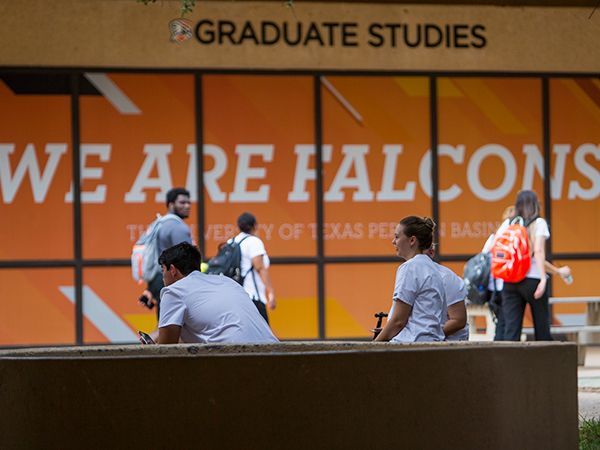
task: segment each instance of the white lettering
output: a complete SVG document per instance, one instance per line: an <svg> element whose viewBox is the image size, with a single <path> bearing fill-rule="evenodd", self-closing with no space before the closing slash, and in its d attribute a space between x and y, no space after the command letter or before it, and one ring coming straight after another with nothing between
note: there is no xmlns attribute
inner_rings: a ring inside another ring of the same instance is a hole
<svg viewBox="0 0 600 450"><path fill-rule="evenodd" d="M215 203L224 203L227 198L225 193L221 189L218 183L219 180L227 170L228 164L226 153L221 147L211 144L203 145L204 155L211 157L214 161L214 165L211 170L204 170L204 185L211 201Z"/></svg>
<svg viewBox="0 0 600 450"><path fill-rule="evenodd" d="M422 158L419 167L419 181L422 189L428 197L432 197L432 184L431 161L431 150L428 150ZM465 149L464 145L457 145L456 147L446 144L440 144L438 147L438 157L445 156L449 156L456 164L462 164L464 160ZM460 195L462 191L460 187L455 184L447 189L439 189L439 200L446 202L454 200Z"/></svg>
<svg viewBox="0 0 600 450"><path fill-rule="evenodd" d="M197 202L196 182L197 178L196 173L197 158L196 157L196 144L188 144L187 147L186 152L188 155L188 164L186 180L186 185L185 189L190 193L190 202Z"/></svg>
<svg viewBox="0 0 600 450"><path fill-rule="evenodd" d="M585 176L591 181L591 185L588 189L584 189L578 181L571 181L569 187L568 198L570 199L581 198L587 200L595 199L600 193L600 172L586 161L586 156L590 155L594 156L597 161L600 160L600 146L589 144L583 144L576 150L574 160L575 166L580 173Z"/></svg>
<svg viewBox="0 0 600 450"><path fill-rule="evenodd" d="M397 171L397 165L398 155L402 154L403 149L403 145L383 145L383 152L385 155L384 169L380 191L376 195L376 199L379 201L413 201L415 197L415 193L416 183L413 181L407 182L403 190L394 190L394 184Z"/></svg>
<svg viewBox="0 0 600 450"><path fill-rule="evenodd" d="M49 186L54 176L59 162L61 158L67 151L67 144L61 143L50 143L45 145L45 153L50 156L41 176L34 144L28 144L15 171L11 175L11 167L9 155L13 153L15 149L15 144L0 144L0 186L4 203L8 204L12 203L27 171L28 172L35 203L43 203L47 194Z"/></svg>
<svg viewBox="0 0 600 450"><path fill-rule="evenodd" d="M523 178L522 189L533 190L533 184L534 170L543 180L543 157L541 152L537 146L533 144L525 144L523 148L523 152L526 156ZM551 197L554 199L560 199L561 195L564 177L566 159L566 155L570 152L570 145L559 144L553 146L553 152L556 156L555 166L555 172L553 177L551 177Z"/></svg>
<svg viewBox="0 0 600 450"><path fill-rule="evenodd" d="M172 144L145 144L143 152L147 155L129 192L126 193L124 199L126 203L142 203L146 201L146 193L142 190L153 189L159 189L155 196L155 202L163 202L167 192L172 186L172 182L169 164L167 156L172 152ZM153 178L149 177L155 165L157 170L158 176Z"/></svg>
<svg viewBox="0 0 600 450"><path fill-rule="evenodd" d="M477 149L470 159L467 169L467 181L471 189L475 196L483 200L490 201L494 201L502 199L510 193L514 185L516 176L516 163L511 153L503 146L496 144L488 144ZM488 189L483 186L480 180L480 168L483 160L490 156L498 156L502 161L505 168L505 176L500 186L494 189Z"/></svg>
<svg viewBox="0 0 600 450"><path fill-rule="evenodd" d="M96 155L102 163L110 160L111 144L81 144L80 149L80 173L81 185L85 179L101 179L103 175L103 169L100 167L91 168L86 165L87 157L91 155ZM99 184L94 191L81 191L81 203L105 203L107 188L105 184ZM73 201L73 184L71 184L71 188L65 195L65 202L70 203Z"/></svg>
<svg viewBox="0 0 600 450"><path fill-rule="evenodd" d="M356 189L352 197L353 201L372 201L374 198L374 194L370 187L365 157L369 152L369 145L343 145L342 152L345 156L329 190L324 194L324 201L339 202L344 200L345 196L341 189L350 188ZM354 167L356 176L352 177L348 176Z"/></svg>
<svg viewBox="0 0 600 450"><path fill-rule="evenodd" d="M259 189L255 191L248 191L248 180L253 179L263 179L267 176L265 167L255 168L250 167L250 160L253 155L261 156L265 162L271 162L273 158L274 145L243 145L241 144L236 146L235 152L238 157L236 175L234 185L234 189L229 198L231 202L268 202L270 189L270 185L264 184L260 185Z"/></svg>
<svg viewBox="0 0 600 450"><path fill-rule="evenodd" d="M294 153L297 155L293 187L293 191L288 193L288 202L305 202L309 200L309 194L307 190L307 182L316 180L316 170L309 168L309 159L316 154L315 145L309 144L300 144L295 146ZM322 160L327 163L331 161L332 149L332 145L322 145Z"/></svg>

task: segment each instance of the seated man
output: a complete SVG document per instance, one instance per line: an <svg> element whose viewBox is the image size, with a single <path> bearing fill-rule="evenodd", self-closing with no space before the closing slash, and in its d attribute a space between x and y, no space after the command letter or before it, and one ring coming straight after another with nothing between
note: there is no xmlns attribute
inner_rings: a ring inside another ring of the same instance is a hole
<svg viewBox="0 0 600 450"><path fill-rule="evenodd" d="M165 286L161 292L161 303L158 344L174 344L180 341L188 343L272 343L278 341L271 331L267 323L261 316L245 291L237 282L225 276L204 274L199 271L201 258L200 250L185 241L163 251L159 258Z"/></svg>

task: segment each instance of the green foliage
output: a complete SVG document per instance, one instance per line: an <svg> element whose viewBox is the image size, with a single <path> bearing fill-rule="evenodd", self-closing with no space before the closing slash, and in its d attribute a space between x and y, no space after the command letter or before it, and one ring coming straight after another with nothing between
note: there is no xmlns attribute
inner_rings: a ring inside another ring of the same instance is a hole
<svg viewBox="0 0 600 450"><path fill-rule="evenodd" d="M181 7L180 8L182 18L184 15L192 12L196 4L196 0L180 0ZM154 3L158 0L137 0L138 3L142 3L146 5L151 4L149 3Z"/></svg>
<svg viewBox="0 0 600 450"><path fill-rule="evenodd" d="M579 433L579 446L580 450L600 450L600 419L583 419L580 426Z"/></svg>
<svg viewBox="0 0 600 450"><path fill-rule="evenodd" d="M179 0L181 5L180 9L182 18L186 14L191 13L196 5L196 0ZM285 0L283 4L293 10L294 0ZM152 3L156 3L157 0L135 0L139 3L143 3L145 5Z"/></svg>

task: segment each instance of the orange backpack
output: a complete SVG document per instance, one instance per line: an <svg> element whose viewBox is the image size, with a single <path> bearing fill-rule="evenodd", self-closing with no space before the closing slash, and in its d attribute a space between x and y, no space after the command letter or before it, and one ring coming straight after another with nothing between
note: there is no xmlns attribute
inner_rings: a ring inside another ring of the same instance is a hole
<svg viewBox="0 0 600 450"><path fill-rule="evenodd" d="M501 279L507 282L516 283L522 281L525 277L531 265L531 248L527 229L524 225L523 217L516 216L510 223L508 227L495 237L491 252L491 272L493 277Z"/></svg>

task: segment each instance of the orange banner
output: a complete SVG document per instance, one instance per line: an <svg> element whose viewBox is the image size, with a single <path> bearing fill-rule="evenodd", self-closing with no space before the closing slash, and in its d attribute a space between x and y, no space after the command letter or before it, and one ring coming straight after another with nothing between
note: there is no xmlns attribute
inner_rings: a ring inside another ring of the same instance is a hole
<svg viewBox="0 0 600 450"><path fill-rule="evenodd" d="M202 78L202 118L204 147L205 255L214 255L217 245L235 234L237 215L251 210L259 220L259 233L272 257L316 256L316 211L313 77L305 76L209 75ZM84 259L128 258L134 242L157 213L165 213L164 193L175 185L190 189L194 205L188 222L197 241L196 207L195 92L192 74L121 74L87 73L83 76L80 112L83 244ZM430 93L428 77L400 77L334 76L320 78L322 104L325 256L392 256L391 240L396 223L407 214L431 215ZM503 208L512 203L519 189L535 189L543 199L543 132L541 80L534 78L447 78L438 79L440 246L442 254L474 254L498 225ZM4 260L73 258L70 93L43 76L0 76L0 258ZM600 86L596 79L551 79L550 86L552 240L554 252L599 252L600 238L594 232L600 225ZM1 270L5 314L16 320L0 326L0 345L71 342L74 334L72 269ZM368 336L375 312L389 307L396 263L326 265L326 336L334 338ZM86 342L119 342L135 339L135 329L155 326L154 312L141 309L135 300L142 289L133 282L127 268L85 268L84 273L84 338ZM273 266L273 276L280 307L272 313L273 328L281 338L317 338L316 266ZM560 295L598 295L597 288L577 283L560 287ZM592 263L577 263L576 280L596 274ZM40 317L29 326L26 320L31 309Z"/></svg>

